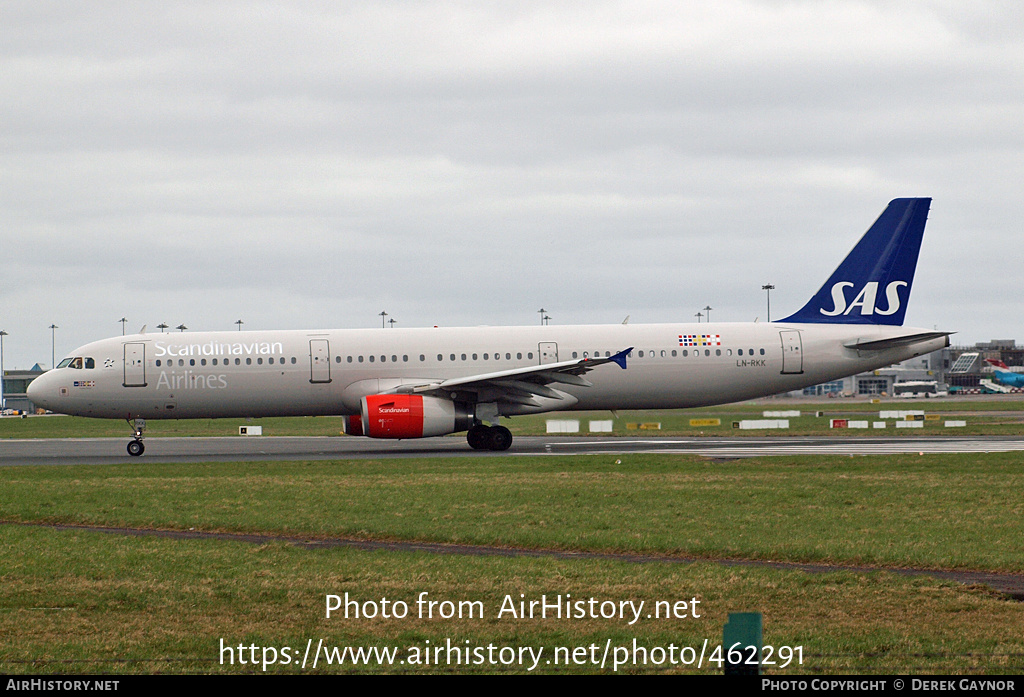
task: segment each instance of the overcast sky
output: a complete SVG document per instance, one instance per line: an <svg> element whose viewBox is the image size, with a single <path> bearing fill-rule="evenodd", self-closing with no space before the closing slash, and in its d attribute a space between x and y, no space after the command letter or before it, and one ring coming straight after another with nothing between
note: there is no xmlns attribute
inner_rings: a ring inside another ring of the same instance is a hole
<svg viewBox="0 0 1024 697"><path fill-rule="evenodd" d="M399 326L537 324L542 306L557 324L688 321L710 304L714 321L765 320L764 284L773 283L772 316L792 313L810 297L893 197L934 197L906 323L958 332L955 343L1023 337L1020 279L1024 268L1024 4L1018 2L717 0L713 2L478 2L60 2L5 0L0 7L0 316L6 369L50 362L52 323L58 359L81 344L128 330L185 323L192 330L293 328L378 327L384 310Z"/></svg>

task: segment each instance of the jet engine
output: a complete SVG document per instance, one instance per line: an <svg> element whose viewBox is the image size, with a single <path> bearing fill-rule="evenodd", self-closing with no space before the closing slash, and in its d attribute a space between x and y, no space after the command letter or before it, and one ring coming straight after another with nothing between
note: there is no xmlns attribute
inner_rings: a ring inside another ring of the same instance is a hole
<svg viewBox="0 0 1024 697"><path fill-rule="evenodd" d="M444 435L468 429L473 424L472 405L436 397L404 394L378 395L367 395L361 399L361 422L363 434L375 438L405 439Z"/></svg>
<svg viewBox="0 0 1024 697"><path fill-rule="evenodd" d="M346 435L355 436L363 436L364 434L362 423L362 419L360 415L343 416L344 426L344 431Z"/></svg>

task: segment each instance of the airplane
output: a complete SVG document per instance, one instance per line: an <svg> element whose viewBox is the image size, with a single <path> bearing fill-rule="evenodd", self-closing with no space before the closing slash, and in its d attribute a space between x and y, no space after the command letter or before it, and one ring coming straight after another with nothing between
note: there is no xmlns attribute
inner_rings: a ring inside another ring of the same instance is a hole
<svg viewBox="0 0 1024 697"><path fill-rule="evenodd" d="M34 404L54 412L91 417L126 419L135 432L126 449L131 456L142 455L145 419L342 415L346 434L388 439L432 437L464 431L473 449L503 451L512 445L512 435L499 418L555 411L688 408L734 402L794 390L886 366L949 346L949 332L902 327L931 198L894 199L816 294L798 311L778 321L743 323L685 323L510 327L239 331L128 335L87 343L29 385L28 396Z"/></svg>
<svg viewBox="0 0 1024 697"><path fill-rule="evenodd" d="M1018 373L1012 372L1006 364L1002 361L994 359L983 359L993 367L994 376L996 382L1007 387L1024 387L1024 373Z"/></svg>

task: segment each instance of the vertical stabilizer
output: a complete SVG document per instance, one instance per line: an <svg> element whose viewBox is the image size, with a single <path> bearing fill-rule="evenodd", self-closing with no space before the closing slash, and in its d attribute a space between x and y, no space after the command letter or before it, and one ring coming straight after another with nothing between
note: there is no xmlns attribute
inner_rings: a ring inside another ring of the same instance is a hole
<svg viewBox="0 0 1024 697"><path fill-rule="evenodd" d="M903 198L893 200L822 287L802 309L779 322L902 325L911 289L931 198Z"/></svg>

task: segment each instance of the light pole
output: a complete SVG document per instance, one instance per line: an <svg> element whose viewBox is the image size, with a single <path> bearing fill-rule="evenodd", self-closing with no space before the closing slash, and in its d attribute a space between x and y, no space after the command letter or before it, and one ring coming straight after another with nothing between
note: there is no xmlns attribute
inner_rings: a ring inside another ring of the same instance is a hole
<svg viewBox="0 0 1024 697"><path fill-rule="evenodd" d="M713 308L709 307L711 306L706 306L704 309L706 315L705 315L708 320L709 324L710 322L710 312Z"/></svg>
<svg viewBox="0 0 1024 697"><path fill-rule="evenodd" d="M385 328L385 319L387 316L389 314L385 312L387 311L382 311L379 313L382 318L382 328Z"/></svg>
<svg viewBox="0 0 1024 697"><path fill-rule="evenodd" d="M7 331L0 330L0 409L4 408L4 383L3 376L4 378L3 361L3 337L8 335Z"/></svg>
<svg viewBox="0 0 1024 697"><path fill-rule="evenodd" d="M52 323L49 328L51 329L51 370L55 365L55 329L60 327Z"/></svg>
<svg viewBox="0 0 1024 697"><path fill-rule="evenodd" d="M181 324L176 327L177 330L178 328L179 332L181 332L185 331L187 328L188 327L183 324Z"/></svg>
<svg viewBox="0 0 1024 697"><path fill-rule="evenodd" d="M696 316L698 320L698 324L701 323L701 318L703 317L703 313L699 312L695 314L695 318Z"/></svg>
<svg viewBox="0 0 1024 697"><path fill-rule="evenodd" d="M162 323L156 326L161 330L161 333L164 333L165 328L166 329L170 327L166 323Z"/></svg>
<svg viewBox="0 0 1024 697"><path fill-rule="evenodd" d="M122 325L122 336L125 336L125 326L128 320L124 317L123 317L118 321L123 324Z"/></svg>
<svg viewBox="0 0 1024 697"><path fill-rule="evenodd" d="M765 290L767 295L767 321L770 322L770 291L776 287L771 284L766 284L762 286L762 290Z"/></svg>
<svg viewBox="0 0 1024 697"><path fill-rule="evenodd" d="M397 321L393 318L387 320L388 324L392 325L391 326L393 329L396 322Z"/></svg>
<svg viewBox="0 0 1024 697"><path fill-rule="evenodd" d="M238 331L241 331L242 325L245 323L240 319L239 319L235 321L235 324L238 325Z"/></svg>

